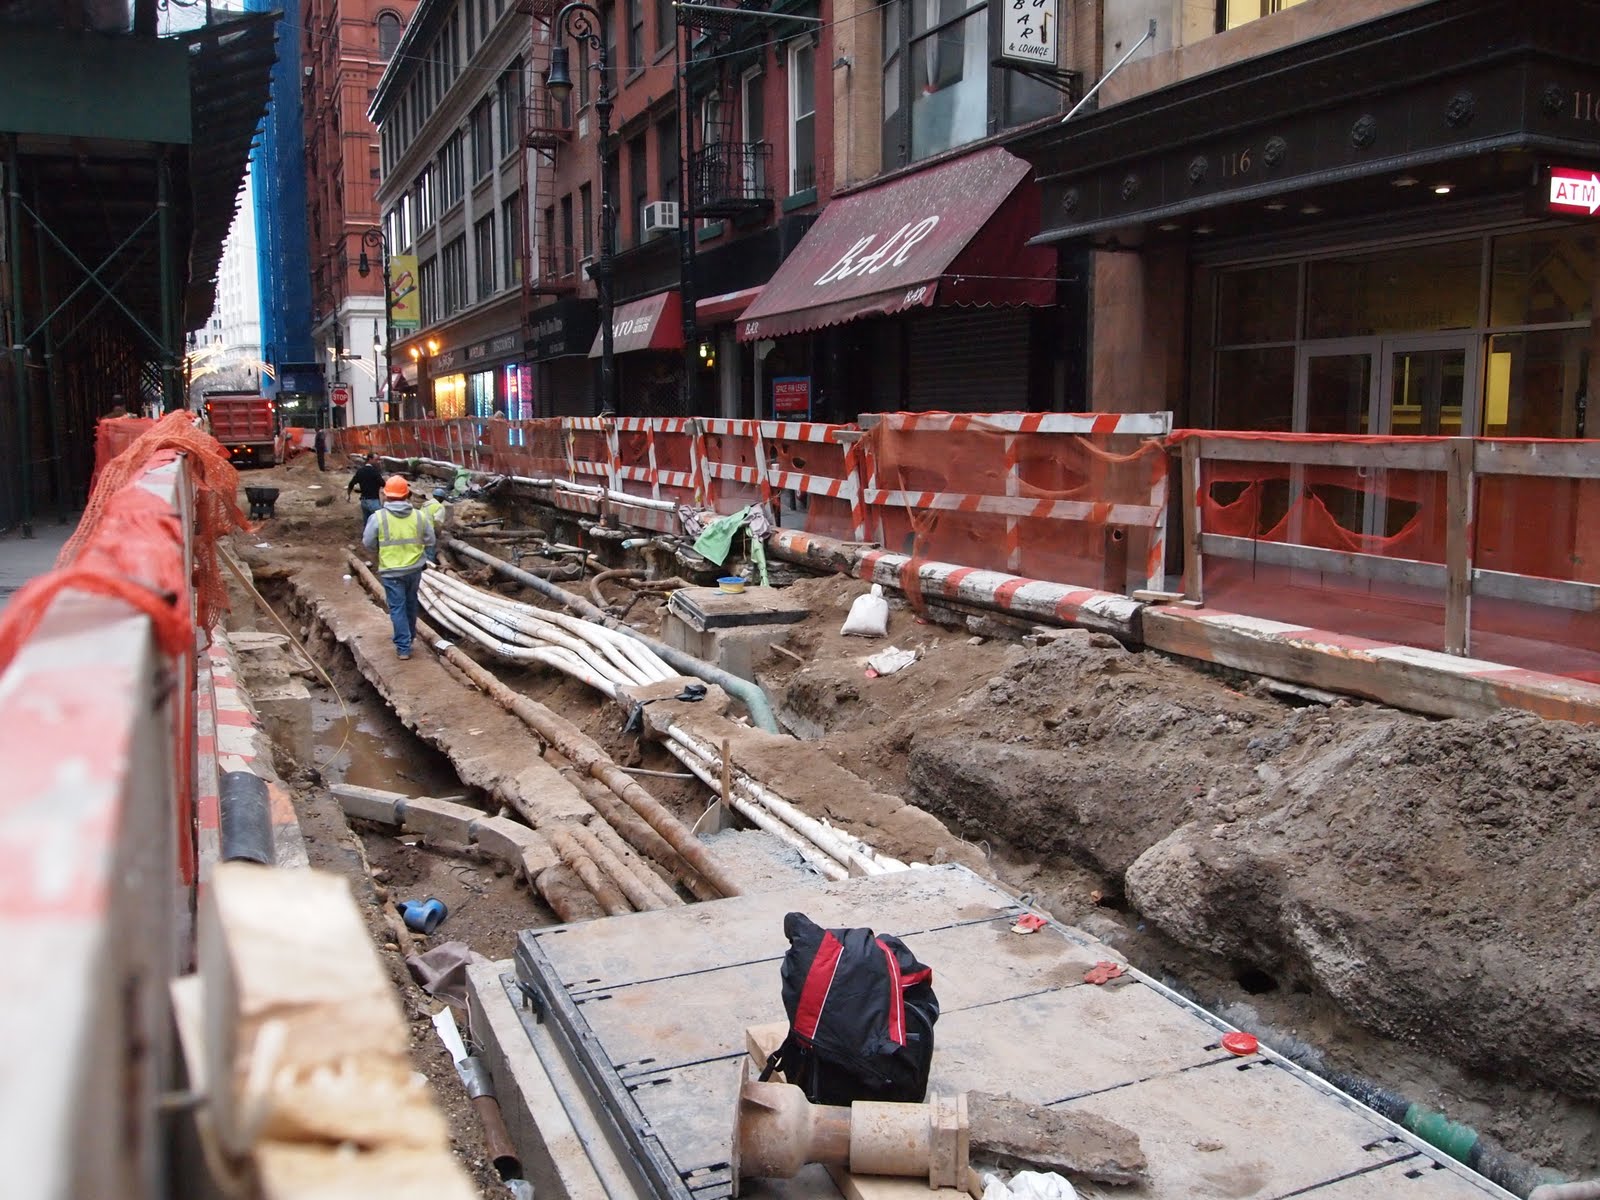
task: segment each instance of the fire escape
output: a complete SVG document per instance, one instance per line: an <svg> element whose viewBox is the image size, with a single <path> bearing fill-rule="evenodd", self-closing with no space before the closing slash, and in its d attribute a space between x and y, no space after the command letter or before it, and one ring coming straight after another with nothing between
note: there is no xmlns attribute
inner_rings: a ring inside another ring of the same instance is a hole
<svg viewBox="0 0 1600 1200"><path fill-rule="evenodd" d="M522 315L524 338L530 336L535 322L534 311L544 297L569 294L577 290L578 280L572 246L561 243L555 222L547 216L555 211L555 165L558 148L572 139L571 112L555 102L543 83L549 60L553 25L561 0L521 0L517 10L531 18L532 32L520 142L522 178L529 181L528 202L523 207L523 229L521 245Z"/></svg>

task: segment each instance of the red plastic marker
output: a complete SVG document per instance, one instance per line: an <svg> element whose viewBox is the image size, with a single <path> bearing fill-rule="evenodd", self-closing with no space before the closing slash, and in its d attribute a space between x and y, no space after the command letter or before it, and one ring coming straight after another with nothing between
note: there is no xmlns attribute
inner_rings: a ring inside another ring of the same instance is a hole
<svg viewBox="0 0 1600 1200"><path fill-rule="evenodd" d="M1241 1032L1230 1032L1221 1038L1221 1046L1233 1054L1240 1056L1248 1056L1258 1052L1258 1039L1252 1034Z"/></svg>

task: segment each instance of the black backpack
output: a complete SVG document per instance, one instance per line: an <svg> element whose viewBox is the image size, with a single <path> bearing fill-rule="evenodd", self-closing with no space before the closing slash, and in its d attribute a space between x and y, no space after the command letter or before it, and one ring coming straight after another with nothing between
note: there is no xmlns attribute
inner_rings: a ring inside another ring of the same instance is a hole
<svg viewBox="0 0 1600 1200"><path fill-rule="evenodd" d="M932 971L918 960L898 937L876 936L869 928L824 930L801 913L788 913L783 926L790 945L782 965L782 996L791 1024L784 1042L768 1061L761 1077L765 1081L778 1069L789 1082L802 1088L812 1103L847 1106L855 1100L917 1102L924 1100L934 1047L933 1027L940 1011L931 983Z"/></svg>

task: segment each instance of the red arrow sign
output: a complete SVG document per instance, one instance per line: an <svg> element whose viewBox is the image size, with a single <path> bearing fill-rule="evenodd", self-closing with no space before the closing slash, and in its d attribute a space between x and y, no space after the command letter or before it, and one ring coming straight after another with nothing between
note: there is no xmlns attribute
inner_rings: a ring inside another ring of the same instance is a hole
<svg viewBox="0 0 1600 1200"><path fill-rule="evenodd" d="M1551 168L1548 198L1548 206L1553 211L1594 216L1600 209L1600 173L1559 167Z"/></svg>

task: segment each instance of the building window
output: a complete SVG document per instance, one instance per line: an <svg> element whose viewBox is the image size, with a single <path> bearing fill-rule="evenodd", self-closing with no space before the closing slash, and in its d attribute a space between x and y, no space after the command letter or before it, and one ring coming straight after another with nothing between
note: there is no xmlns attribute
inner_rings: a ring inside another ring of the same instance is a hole
<svg viewBox="0 0 1600 1200"><path fill-rule="evenodd" d="M492 213L474 224L474 242L477 283L476 299L481 301L490 298L496 290L496 263L494 217Z"/></svg>
<svg viewBox="0 0 1600 1200"><path fill-rule="evenodd" d="M502 246L504 251L502 261L502 276L508 287L520 284L523 278L522 259L524 239L522 194L518 191L501 203Z"/></svg>
<svg viewBox="0 0 1600 1200"><path fill-rule="evenodd" d="M385 11L379 13L376 19L378 42L378 54L381 61L388 62L392 57L399 43L402 32L402 25L400 17L395 12Z"/></svg>
<svg viewBox="0 0 1600 1200"><path fill-rule="evenodd" d="M581 256L585 259L591 258L593 253L593 217L591 185L586 183L580 187L581 231Z"/></svg>
<svg viewBox="0 0 1600 1200"><path fill-rule="evenodd" d="M672 0L655 0L656 39L655 44L658 49L664 49L671 45L676 32L676 11Z"/></svg>
<svg viewBox="0 0 1600 1200"><path fill-rule="evenodd" d="M499 107L499 125L500 153L502 157L510 154L518 145L521 117L525 97L522 59L518 57L501 75L497 85L497 99Z"/></svg>
<svg viewBox="0 0 1600 1200"><path fill-rule="evenodd" d="M679 191L679 166L680 160L679 127L675 115L662 120L657 127L657 149L659 176L659 198L677 200Z"/></svg>
<svg viewBox="0 0 1600 1200"><path fill-rule="evenodd" d="M815 186L815 49L807 37L789 47L789 193L794 194Z"/></svg>
<svg viewBox="0 0 1600 1200"><path fill-rule="evenodd" d="M414 185L413 196L415 203L415 229L420 232L432 225L434 219L432 182L433 170L431 165L418 176Z"/></svg>
<svg viewBox="0 0 1600 1200"><path fill-rule="evenodd" d="M419 281L421 320L424 327L431 326L441 319L438 268L437 258L428 258L419 264Z"/></svg>
<svg viewBox="0 0 1600 1200"><path fill-rule="evenodd" d="M477 44L477 9L472 0L466 0L465 10L466 57L470 58Z"/></svg>
<svg viewBox="0 0 1600 1200"><path fill-rule="evenodd" d="M575 268L573 249L575 245L574 217L572 197L570 193L561 198L561 240L558 248L558 260L555 264L555 272L563 277L573 275Z"/></svg>
<svg viewBox="0 0 1600 1200"><path fill-rule="evenodd" d="M642 70L644 63L644 0L625 0L625 13L628 24L627 38L628 66L631 71Z"/></svg>
<svg viewBox="0 0 1600 1200"><path fill-rule="evenodd" d="M463 133L458 130L446 142L440 156L440 195L439 210L441 215L461 200L464 190L464 166L465 154Z"/></svg>
<svg viewBox="0 0 1600 1200"><path fill-rule="evenodd" d="M1303 0L1218 0L1218 30L1233 28L1294 6Z"/></svg>
<svg viewBox="0 0 1600 1200"><path fill-rule="evenodd" d="M467 305L469 295L468 288L466 239L464 234L456 238L445 246L440 255L442 282L442 316L449 316Z"/></svg>
<svg viewBox="0 0 1600 1200"><path fill-rule="evenodd" d="M643 208L650 200L650 184L647 166L647 156L646 137L641 134L628 143L628 159L632 204L632 219L636 243L643 242Z"/></svg>
<svg viewBox="0 0 1600 1200"><path fill-rule="evenodd" d="M472 148L473 176L475 181L483 178L492 168L495 161L491 104L486 97L473 109L469 124Z"/></svg>

